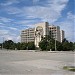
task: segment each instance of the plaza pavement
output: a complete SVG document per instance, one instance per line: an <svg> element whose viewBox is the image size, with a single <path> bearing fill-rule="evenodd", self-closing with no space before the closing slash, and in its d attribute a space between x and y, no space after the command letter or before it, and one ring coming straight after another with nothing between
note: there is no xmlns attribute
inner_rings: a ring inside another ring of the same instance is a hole
<svg viewBox="0 0 75 75"><path fill-rule="evenodd" d="M0 75L75 75L75 72L67 71L68 70L63 70L63 66L69 66L67 65L72 66L74 66L75 65L74 58L75 52L51 52L43 51L45 52L39 51L38 52L32 51L27 51L23 50L21 51L15 50L17 51L13 50L12 51L10 50L0 50Z"/></svg>

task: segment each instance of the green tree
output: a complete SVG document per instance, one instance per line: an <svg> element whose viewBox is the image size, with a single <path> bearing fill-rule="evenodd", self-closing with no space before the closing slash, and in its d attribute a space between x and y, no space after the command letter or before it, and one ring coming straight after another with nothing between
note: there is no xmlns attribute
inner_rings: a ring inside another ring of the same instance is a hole
<svg viewBox="0 0 75 75"><path fill-rule="evenodd" d="M51 38L48 42L47 49L48 50L55 50L55 40Z"/></svg>
<svg viewBox="0 0 75 75"><path fill-rule="evenodd" d="M26 50L27 48L27 43L21 43L21 48L19 49L23 50Z"/></svg>
<svg viewBox="0 0 75 75"><path fill-rule="evenodd" d="M44 37L42 37L41 41L39 43L39 47L43 50L51 50L49 49L54 50L54 40L52 35L51 32L49 34L51 35L47 35Z"/></svg>
<svg viewBox="0 0 75 75"><path fill-rule="evenodd" d="M74 48L73 43L68 41L69 40L64 39L62 43L63 49L63 51L72 51Z"/></svg>
<svg viewBox="0 0 75 75"><path fill-rule="evenodd" d="M63 47L61 42L57 41L56 43L56 47L58 51L63 51Z"/></svg>
<svg viewBox="0 0 75 75"><path fill-rule="evenodd" d="M75 41L73 44L73 51L75 51Z"/></svg>
<svg viewBox="0 0 75 75"><path fill-rule="evenodd" d="M35 47L34 42L28 42L27 46L28 50L35 50Z"/></svg>
<svg viewBox="0 0 75 75"><path fill-rule="evenodd" d="M14 44L10 45L9 49L11 49L15 50L16 46L16 43L12 43Z"/></svg>
<svg viewBox="0 0 75 75"><path fill-rule="evenodd" d="M19 41L16 45L16 47L19 51L21 48L21 43Z"/></svg>
<svg viewBox="0 0 75 75"><path fill-rule="evenodd" d="M73 50L71 51L75 50L73 48L73 44L74 46L73 42L69 42L69 50Z"/></svg>
<svg viewBox="0 0 75 75"><path fill-rule="evenodd" d="M45 40L41 39L43 40L39 42L39 47L43 50L47 50L47 46L48 44L47 40L43 39Z"/></svg>
<svg viewBox="0 0 75 75"><path fill-rule="evenodd" d="M14 43L12 40L6 40L8 41L4 41L3 44L3 48L8 49L14 49L15 48Z"/></svg>
<svg viewBox="0 0 75 75"><path fill-rule="evenodd" d="M30 50L34 50L35 48L34 42L22 43L18 42L17 44L16 42L16 46L17 50L24 50L29 49Z"/></svg>

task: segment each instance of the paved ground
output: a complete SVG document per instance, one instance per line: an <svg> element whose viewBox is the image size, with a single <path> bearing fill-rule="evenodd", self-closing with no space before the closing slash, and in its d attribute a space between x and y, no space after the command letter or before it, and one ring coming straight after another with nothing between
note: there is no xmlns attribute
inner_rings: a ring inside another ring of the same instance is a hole
<svg viewBox="0 0 75 75"><path fill-rule="evenodd" d="M72 65L70 66L74 65L74 52L36 52L32 51L34 52L30 51L12 51L0 50L0 75L75 75L75 74L74 72L66 71L62 69L64 67L62 66L68 65Z"/></svg>

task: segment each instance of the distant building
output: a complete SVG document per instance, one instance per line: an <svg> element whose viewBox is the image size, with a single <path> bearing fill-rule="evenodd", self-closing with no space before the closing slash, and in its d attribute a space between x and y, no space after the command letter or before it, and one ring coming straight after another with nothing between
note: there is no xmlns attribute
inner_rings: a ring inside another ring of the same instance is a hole
<svg viewBox="0 0 75 75"><path fill-rule="evenodd" d="M21 42L25 42L26 43L30 42L34 42L35 38L34 39L35 35L34 28L28 28L30 29L22 30L21 33Z"/></svg>
<svg viewBox="0 0 75 75"><path fill-rule="evenodd" d="M61 27L52 25L50 26L49 27L49 31L51 31L51 33L53 36L52 37L58 41L61 42L60 35L60 28Z"/></svg>
<svg viewBox="0 0 75 75"><path fill-rule="evenodd" d="M60 27L59 26L49 25L49 23L48 22L45 22L41 23L35 24L35 28L31 28L27 29L21 31L21 42L25 42L26 43L31 42L35 42L35 46L38 47L39 47L39 42L41 41L41 37L44 37L46 35L51 35L49 33L50 31L53 36L52 37L57 40L57 41L62 42L62 41L64 38L64 31L62 31L64 30L60 31Z"/></svg>

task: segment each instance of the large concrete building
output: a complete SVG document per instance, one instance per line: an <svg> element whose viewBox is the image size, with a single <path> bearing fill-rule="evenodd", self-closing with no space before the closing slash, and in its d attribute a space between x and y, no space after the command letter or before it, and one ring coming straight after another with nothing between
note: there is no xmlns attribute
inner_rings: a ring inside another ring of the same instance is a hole
<svg viewBox="0 0 75 75"><path fill-rule="evenodd" d="M31 42L35 42L35 46L38 47L39 47L39 42L41 41L41 37L44 37L46 35L50 35L49 32L53 35L52 37L56 40L60 42L62 42L62 41L64 38L64 31L59 29L61 28L59 26L49 25L49 23L48 22L44 22L42 23L35 24L35 28L31 28L24 30L21 31L21 42L25 42L26 43Z"/></svg>

